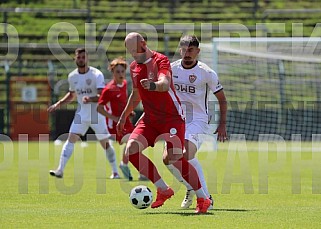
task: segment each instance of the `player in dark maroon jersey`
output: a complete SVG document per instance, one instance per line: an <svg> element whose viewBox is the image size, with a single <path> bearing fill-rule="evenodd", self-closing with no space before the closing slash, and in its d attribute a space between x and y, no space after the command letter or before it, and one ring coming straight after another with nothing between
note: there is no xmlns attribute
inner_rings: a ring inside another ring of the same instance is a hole
<svg viewBox="0 0 321 229"><path fill-rule="evenodd" d="M182 155L185 130L185 125L182 108L179 100L176 94L172 80L172 75L170 63L167 57L159 53L149 49L145 40L139 33L129 33L125 39L125 44L127 51L131 54L134 59L130 66L130 71L133 84L133 89L126 106L117 124L117 130L120 134L123 131L127 118L140 101L142 101L145 113L143 117L139 122L130 136L126 148L126 153L129 157L130 162L134 165L139 172L149 178L157 188L157 196L156 201L152 203L151 207L156 208L162 206L167 199L174 195L174 191L166 184L159 174L154 164L141 152L149 146L153 147L155 142L159 140L165 140L169 161L179 170L183 177L193 188L198 198L198 203L196 213L205 213L210 203L200 183L196 170Z"/></svg>

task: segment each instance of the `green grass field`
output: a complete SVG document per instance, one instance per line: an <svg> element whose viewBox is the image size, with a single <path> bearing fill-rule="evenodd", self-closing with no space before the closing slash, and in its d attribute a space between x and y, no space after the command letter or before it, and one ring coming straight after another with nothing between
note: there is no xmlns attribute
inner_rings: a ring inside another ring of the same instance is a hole
<svg viewBox="0 0 321 229"><path fill-rule="evenodd" d="M321 228L321 162L318 152L312 153L312 142L294 146L289 143L272 144L268 145L255 143L235 142L220 144L217 152L211 151L211 147L204 145L199 154L199 159L203 166L208 182L209 189L215 199L215 209L204 215L194 215L195 202L192 209L185 210L179 209L186 190L174 180L161 161L162 144L158 143L154 149L149 149L145 152L157 165L166 182L176 190L176 194L162 208L140 210L133 208L129 202L128 194L131 188L139 184L144 184L151 188L155 195L155 187L149 182L128 182L124 179L118 180L109 180L110 168L105 160L103 152L96 142L90 142L88 148L81 148L79 143L76 144L75 152L66 168L64 179L57 179L49 177L48 170L56 167L62 146L56 146L51 142L22 142L0 142L0 194L1 198L0 211L0 228ZM137 180L137 173L132 167L133 177ZM115 149L120 152L119 146L115 145ZM320 145L315 145L316 149L320 149Z"/></svg>

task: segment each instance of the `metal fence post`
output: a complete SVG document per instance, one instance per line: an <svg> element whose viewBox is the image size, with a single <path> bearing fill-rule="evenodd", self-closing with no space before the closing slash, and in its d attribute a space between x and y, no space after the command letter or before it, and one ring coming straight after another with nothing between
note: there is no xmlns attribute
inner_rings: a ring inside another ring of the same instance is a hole
<svg viewBox="0 0 321 229"><path fill-rule="evenodd" d="M11 110L10 103L10 81L11 77L10 70L10 66L8 62L9 61L5 61L4 65L6 77L6 110L5 114L6 118L5 122L6 130L5 134L9 136L10 136L10 108Z"/></svg>

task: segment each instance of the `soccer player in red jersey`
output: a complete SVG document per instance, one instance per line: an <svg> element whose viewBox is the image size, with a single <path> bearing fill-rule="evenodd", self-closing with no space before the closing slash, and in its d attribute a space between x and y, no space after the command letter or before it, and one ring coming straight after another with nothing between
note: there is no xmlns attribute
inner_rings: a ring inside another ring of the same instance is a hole
<svg viewBox="0 0 321 229"><path fill-rule="evenodd" d="M184 140L185 129L185 125L182 108L179 100L175 92L174 86L172 82L172 75L170 63L167 57L157 52L150 50L141 34L133 32L128 34L125 39L125 44L127 51L131 54L134 59L130 66L130 71L133 83L133 89L126 106L117 124L117 130L120 134L123 131L127 118L140 101L142 101L145 113L143 117L139 122L130 136L126 148L126 153L129 157L130 162L134 165L139 172L149 178L157 188L157 194L156 201L152 203L151 207L156 208L162 206L167 199L174 195L174 191L167 185L161 177L152 161L141 152L149 146L154 146L155 141L161 140L165 140L167 152L170 163L174 165L180 172L183 178L192 186L196 193L198 205L196 209L196 213L206 213L211 202L207 197L201 185L195 168L184 158L182 153Z"/></svg>
<svg viewBox="0 0 321 229"><path fill-rule="evenodd" d="M101 114L106 117L106 121L108 129L110 133L116 141L120 144L126 143L130 134L133 131L134 127L129 118L127 117L124 128L122 132L118 134L116 130L116 125L121 114L126 105L127 101L127 82L125 78L126 76L127 62L122 58L115 58L110 64L108 69L113 73L113 79L106 85L101 94L98 103L97 111ZM128 166L128 156L127 158L123 152L123 156L120 167L126 179L133 180L131 173Z"/></svg>

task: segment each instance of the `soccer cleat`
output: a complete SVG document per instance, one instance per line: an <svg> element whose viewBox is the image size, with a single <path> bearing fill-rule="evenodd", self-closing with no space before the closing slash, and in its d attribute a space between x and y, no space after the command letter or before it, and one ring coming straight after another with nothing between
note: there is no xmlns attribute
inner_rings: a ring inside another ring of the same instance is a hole
<svg viewBox="0 0 321 229"><path fill-rule="evenodd" d="M205 198L197 198L197 206L195 212L195 213L199 214L200 213L206 213L208 209L211 204L211 200L209 198L203 199Z"/></svg>
<svg viewBox="0 0 321 229"><path fill-rule="evenodd" d="M110 177L110 179L120 179L120 177L118 173L112 173Z"/></svg>
<svg viewBox="0 0 321 229"><path fill-rule="evenodd" d="M145 175L140 174L138 180L141 181L149 181L148 177L144 176Z"/></svg>
<svg viewBox="0 0 321 229"><path fill-rule="evenodd" d="M193 200L193 198L195 195L195 191L193 190L187 190L186 193L185 197L181 204L181 207L185 209L189 208L192 204Z"/></svg>
<svg viewBox="0 0 321 229"><path fill-rule="evenodd" d="M119 167L121 170L124 176L124 177L130 181L134 180L133 179L133 178L132 176L129 168L128 165L122 164L120 164Z"/></svg>
<svg viewBox="0 0 321 229"><path fill-rule="evenodd" d="M210 207L209 205L208 210L210 210L214 209L214 200L210 194L209 198L211 202Z"/></svg>
<svg viewBox="0 0 321 229"><path fill-rule="evenodd" d="M151 208L157 208L163 205L165 201L169 199L174 195L174 190L169 187L164 191L159 188L157 190L157 195L156 200L152 203Z"/></svg>
<svg viewBox="0 0 321 229"><path fill-rule="evenodd" d="M63 171L59 170L50 170L49 172L51 176L54 176L58 178L63 178Z"/></svg>

